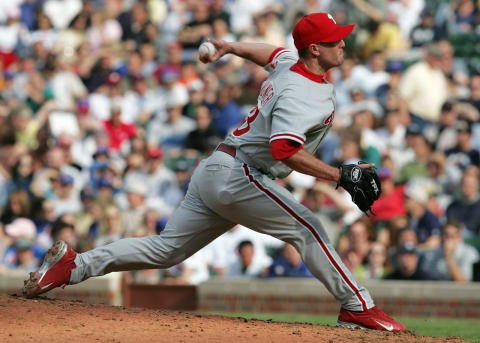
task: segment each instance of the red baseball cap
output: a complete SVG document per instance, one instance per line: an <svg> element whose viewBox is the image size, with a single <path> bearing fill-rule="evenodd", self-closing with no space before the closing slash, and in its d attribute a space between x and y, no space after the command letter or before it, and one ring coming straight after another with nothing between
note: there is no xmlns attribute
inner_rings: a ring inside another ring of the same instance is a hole
<svg viewBox="0 0 480 343"><path fill-rule="evenodd" d="M333 17L327 13L313 13L303 17L295 26L292 33L295 45L298 50L306 49L311 44L322 42L328 43L329 42L333 42L341 40L345 38L353 31L354 25L337 25Z"/></svg>

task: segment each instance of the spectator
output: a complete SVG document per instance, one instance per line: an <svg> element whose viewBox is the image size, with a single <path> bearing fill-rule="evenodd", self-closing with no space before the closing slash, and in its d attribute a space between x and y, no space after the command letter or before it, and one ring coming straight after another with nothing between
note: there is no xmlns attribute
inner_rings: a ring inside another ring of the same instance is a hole
<svg viewBox="0 0 480 343"><path fill-rule="evenodd" d="M449 222L442 228L442 245L436 249L424 252L421 267L425 274L427 274L429 279L436 280L449 280L459 282L471 281L473 276L473 264L479 260L479 256L478 252L474 247L466 245L463 240L462 233L462 224L455 222Z"/></svg>
<svg viewBox="0 0 480 343"><path fill-rule="evenodd" d="M139 47L143 43L148 41L147 29L150 22L147 10L144 3L140 2L135 2L129 12L123 14L119 19L120 23L122 27L122 41L126 42L128 48L134 50Z"/></svg>
<svg viewBox="0 0 480 343"><path fill-rule="evenodd" d="M406 186L405 193L406 199L405 206L407 210L409 218L409 226L416 231L417 237L419 244L419 248L423 248L432 249L438 247L440 244L440 223L438 219L431 211L427 209L427 204L429 196L422 184L412 182Z"/></svg>
<svg viewBox="0 0 480 343"><path fill-rule="evenodd" d="M62 240L66 242L72 249L77 249L77 237L75 233L75 229L74 224L64 220L66 218L58 218L52 225L51 233L52 239L54 242L58 240Z"/></svg>
<svg viewBox="0 0 480 343"><path fill-rule="evenodd" d="M400 94L407 102L411 117L412 122L418 124L422 130L429 124L438 122L442 104L447 100L447 80L441 69L441 59L444 53L435 45L429 45L426 52L425 60L420 61L407 69L404 74L400 82L399 88Z"/></svg>
<svg viewBox="0 0 480 343"><path fill-rule="evenodd" d="M455 104L451 101L447 101L442 105L440 114L439 125L434 125L430 126L425 130L425 134L428 139L434 146L435 150L439 150L444 152L455 147L457 139L457 131L455 127L458 115L458 114L455 108Z"/></svg>
<svg viewBox="0 0 480 343"><path fill-rule="evenodd" d="M435 26L432 10L427 7L421 13L420 21L417 26L414 27L410 33L411 44L413 48L419 48L432 43L439 34L438 30Z"/></svg>
<svg viewBox="0 0 480 343"><path fill-rule="evenodd" d="M300 255L297 251L292 245L287 243L282 250L282 255L274 259L274 260L268 271L268 277L313 277L309 270L307 269L302 260Z"/></svg>
<svg viewBox="0 0 480 343"><path fill-rule="evenodd" d="M196 129L191 131L188 135L186 139L185 146L186 149L193 149L203 154L206 154L213 150L221 141L221 137L213 127L212 125L212 121L209 109L205 106L200 106L196 108L195 115L196 125Z"/></svg>
<svg viewBox="0 0 480 343"><path fill-rule="evenodd" d="M128 203L128 208L122 213L122 217L123 229L125 236L135 236L137 230L141 225L145 212L146 212L145 197L147 193L147 188L145 184L138 179L131 178L127 183L125 187L125 191L127 195Z"/></svg>
<svg viewBox="0 0 480 343"><path fill-rule="evenodd" d="M340 240L338 249L340 257L347 267L352 271L356 270L356 268L366 262L367 256L371 246L370 237L370 224L368 219L363 218L354 222L350 227L347 234L346 239Z"/></svg>
<svg viewBox="0 0 480 343"><path fill-rule="evenodd" d="M73 177L67 174L63 174L59 176L61 177L55 179L53 185L53 190L54 192L52 200L53 200L55 211L55 216L60 216L66 213L74 213L78 212L81 208L79 193L74 187L74 181Z"/></svg>
<svg viewBox="0 0 480 343"><path fill-rule="evenodd" d="M59 54L55 59L55 71L49 81L55 98L55 102L58 109L66 111L73 111L78 100L86 97L88 93L86 88L79 77L75 73L73 69L73 63L75 60L75 56L73 55L73 51L69 51Z"/></svg>
<svg viewBox="0 0 480 343"><path fill-rule="evenodd" d="M191 119L182 115L182 108L187 103L187 99L177 90L172 90L166 103L167 115L167 119L163 122L157 122L150 127L151 131L148 133L149 141L152 145L156 145L161 144L165 150L177 150L183 147L186 137L190 131L192 131L195 126L194 121Z"/></svg>
<svg viewBox="0 0 480 343"><path fill-rule="evenodd" d="M32 264L35 260L38 261L42 260L46 250L34 243L36 239L36 231L34 223L30 220L26 218L18 218L9 224L5 225L4 228L5 233L8 237L7 242L11 242L11 245L6 248L2 257L2 263L10 268L17 268L20 261L24 261L24 267L31 269L37 267ZM22 260L19 260L19 256L18 252L22 253L24 249L17 250L18 246L19 245L23 246L28 245L29 250L33 251L33 257L28 253L23 254Z"/></svg>
<svg viewBox="0 0 480 343"><path fill-rule="evenodd" d="M390 280L413 280L418 281L423 280L427 280L428 276L423 273L420 269L419 262L419 255L414 245L406 244L399 247L395 255L393 264L397 266L394 271L386 276L385 279Z"/></svg>
<svg viewBox="0 0 480 343"><path fill-rule="evenodd" d="M223 138L229 131L231 129L239 125L243 117L241 113L238 105L233 98L229 88L225 86L225 88L220 89L218 96L217 102L215 106L212 111L213 119L213 124L215 128Z"/></svg>
<svg viewBox="0 0 480 343"><path fill-rule="evenodd" d="M472 147L472 123L469 119L459 118L454 125L457 135L457 145L450 149L446 150L446 154L449 167L450 168L454 167L459 169L463 172L467 167L471 166L480 167L480 153Z"/></svg>
<svg viewBox="0 0 480 343"><path fill-rule="evenodd" d="M104 122L104 129L107 133L109 138L109 148L114 151L118 151L126 141L135 136L137 129L135 124L127 124L121 121L121 114L122 112L120 107L118 104L114 104L111 110L111 119Z"/></svg>
<svg viewBox="0 0 480 343"><path fill-rule="evenodd" d="M94 247L102 246L113 242L122 238L123 236L122 230L123 230L122 220L122 216L119 208L113 205L106 208L105 213L104 220L101 224L100 232L94 242Z"/></svg>
<svg viewBox="0 0 480 343"><path fill-rule="evenodd" d="M478 188L478 180L479 174L477 168L472 167L468 169L463 176L461 182L461 195L449 205L446 212L446 216L449 221L456 221L462 223L467 229L463 232L467 236L474 236L480 234L480 198Z"/></svg>
<svg viewBox="0 0 480 343"><path fill-rule="evenodd" d="M406 214L405 203L405 198L404 194L405 190L405 185L400 185L396 186L394 182L392 173L388 168L384 167L378 170L378 175L380 179L381 183L382 194L372 207L372 210L375 214L372 220L377 221L384 220L388 221L398 216L402 216Z"/></svg>
<svg viewBox="0 0 480 343"><path fill-rule="evenodd" d="M238 245L237 249L239 258L236 262L230 265L227 275L230 277L245 277L252 278L256 277L265 276L271 263L271 259L259 258L260 256L255 253L254 244L250 241L241 241Z"/></svg>
<svg viewBox="0 0 480 343"><path fill-rule="evenodd" d="M479 111L480 111L480 74L475 74L471 76L469 84L470 92L469 102Z"/></svg>
<svg viewBox="0 0 480 343"><path fill-rule="evenodd" d="M9 224L18 218L27 218L31 215L30 208L30 203L28 198L28 194L23 190L15 190L10 194L8 203L7 204L5 210L0 217L0 221L4 224Z"/></svg>
<svg viewBox="0 0 480 343"><path fill-rule="evenodd" d="M203 39L210 36L212 32L212 23L209 12L208 4L205 2L196 2L192 5L193 15L193 19L183 27L179 33L178 38L179 41L185 49L192 50L198 48L201 43Z"/></svg>
<svg viewBox="0 0 480 343"><path fill-rule="evenodd" d="M367 259L367 264L358 266L354 271L355 276L360 280L379 280L384 278L386 274L386 270L385 266L387 259L387 252L385 247L382 243L374 242L371 246Z"/></svg>
<svg viewBox="0 0 480 343"><path fill-rule="evenodd" d="M405 126L401 124L401 115L399 111L395 110L390 110L385 114L384 118L385 122L385 126L380 128L376 130L376 134L375 138L379 140L379 145L384 147L384 152L397 151L405 149L405 140L406 130Z"/></svg>
<svg viewBox="0 0 480 343"><path fill-rule="evenodd" d="M427 167L428 159L431 153L431 149L427 140L425 136L416 134L410 136L410 145L413 151L415 156L413 161L406 163L399 171L397 175L397 181L401 183L405 183L412 179L416 177L424 177L428 176L428 172Z"/></svg>
<svg viewBox="0 0 480 343"><path fill-rule="evenodd" d="M29 240L22 238L16 240L13 244L14 249L16 254L16 259L13 265L10 267L27 272L34 272L38 268L39 262L37 258L35 258L34 252L32 244Z"/></svg>
<svg viewBox="0 0 480 343"><path fill-rule="evenodd" d="M148 187L148 202L149 206L160 210L166 214L170 214L179 203L183 197L183 193L179 188L177 179L174 172L165 166L164 161L164 151L159 147L153 146L147 149L147 156L146 165L147 173L146 178L146 183Z"/></svg>

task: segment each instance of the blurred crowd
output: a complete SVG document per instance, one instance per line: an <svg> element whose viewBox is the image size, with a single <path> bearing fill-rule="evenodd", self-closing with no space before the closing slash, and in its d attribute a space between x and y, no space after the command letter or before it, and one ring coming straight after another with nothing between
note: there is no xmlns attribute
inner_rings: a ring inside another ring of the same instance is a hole
<svg viewBox="0 0 480 343"><path fill-rule="evenodd" d="M258 91L268 73L261 67L231 55L209 65L198 62L197 47L206 39L264 42L294 50L291 29L303 15L314 12L330 12L339 24L357 24L353 34L346 39L346 59L342 66L328 72L327 79L335 85L337 97L334 126L318 150L318 157L333 165L363 161L376 164L383 192L369 217L358 210L344 190L296 172L280 182L320 219L345 264L359 280L380 279L479 281L480 219L480 25L479 1L463 0L113 0L1 0L0 5L0 268L34 271L52 242L60 238L80 252L124 238L160 234L173 211L181 202L196 164L208 155L232 128L237 127L257 100ZM165 271L147 270L127 274L136 282L197 284L211 277L311 277L294 247L239 225L179 265Z"/></svg>

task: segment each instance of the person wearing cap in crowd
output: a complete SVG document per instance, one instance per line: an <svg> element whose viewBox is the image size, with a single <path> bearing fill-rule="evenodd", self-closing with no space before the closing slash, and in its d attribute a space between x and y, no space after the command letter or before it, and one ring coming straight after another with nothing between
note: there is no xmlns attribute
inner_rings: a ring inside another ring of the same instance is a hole
<svg viewBox="0 0 480 343"><path fill-rule="evenodd" d="M104 129L108 135L109 139L109 148L115 152L121 149L123 143L124 143L133 137L137 134L137 126L133 123L128 124L123 122L121 119L122 110L119 104L113 103L111 110L111 118L103 123L104 125Z"/></svg>
<svg viewBox="0 0 480 343"><path fill-rule="evenodd" d="M161 147L157 146L151 146L147 149L146 158L146 182L148 190L148 205L161 210L163 214L168 215L177 207L184 195L182 191L179 188L177 179L175 173L164 165L164 153Z"/></svg>
<svg viewBox="0 0 480 343"><path fill-rule="evenodd" d="M420 258L419 253L415 245L411 244L405 244L398 247L394 256L393 266L396 266L393 272L384 277L388 280L410 280L414 281L423 280L428 280L428 276L420 269Z"/></svg>
<svg viewBox="0 0 480 343"><path fill-rule="evenodd" d="M33 267L33 271L38 265L33 266L34 261L38 262L44 257L46 250L38 244L35 244L37 236L35 225L30 219L24 218L19 218L4 226L4 232L12 244L4 250L3 256L0 256L2 263L11 268L17 268L19 260L18 256L27 248L34 254L30 255L29 253L24 254L23 259L30 269Z"/></svg>
<svg viewBox="0 0 480 343"><path fill-rule="evenodd" d="M357 283L340 259L318 219L273 179L286 177L294 169L324 179L341 183L340 170L315 158L313 154L333 123L335 106L334 87L325 80L325 72L343 62L344 39L352 32L354 25L339 26L329 13L313 13L301 19L292 33L298 53L266 44L211 41L217 49L214 56L202 56L202 62L214 62L227 53L232 53L264 67L271 73L259 95L258 104L241 126L234 130L209 158L199 164L190 180L188 191L181 205L174 213L160 235L125 239L78 254L60 241L51 251L49 258L60 259L55 265L40 271L25 284L24 291L26 296L31 297L66 284L75 284L92 277L115 271L137 269L167 268L184 260L228 230L237 222L291 243L297 249L312 274L321 280L342 305L337 324L347 328L361 327L389 331L406 331L405 327L376 307L368 291ZM127 186L127 192L141 197L132 210L143 206L145 190L133 194L142 183L138 182ZM42 281L47 274L52 283L43 288ZM373 168L373 164L360 164L357 168Z"/></svg>
<svg viewBox="0 0 480 343"><path fill-rule="evenodd" d="M480 174L478 168L474 167L469 167L464 173L460 185L461 191L451 203L446 210L446 216L449 221L456 221L464 225L466 228L463 232L468 238L480 234L480 207L479 178Z"/></svg>
<svg viewBox="0 0 480 343"><path fill-rule="evenodd" d="M76 224L76 232L80 239L85 239L88 235L89 230L93 224L94 226L98 218L96 218L99 213L99 208L95 201L96 195L95 189L91 186L87 184L80 192L80 198L82 205L81 210L75 213Z"/></svg>
<svg viewBox="0 0 480 343"><path fill-rule="evenodd" d="M473 264L479 260L479 252L473 247L465 244L462 231L466 229L460 222L448 221L442 229L442 244L436 249L428 250L423 252L423 256L420 268L431 280L464 282L472 280L473 272Z"/></svg>
<svg viewBox="0 0 480 343"><path fill-rule="evenodd" d="M436 27L432 10L428 5L422 11L420 15L420 22L411 30L410 35L411 45L413 48L417 48L422 47L429 44L433 42L436 37L440 34L440 29Z"/></svg>
<svg viewBox="0 0 480 343"><path fill-rule="evenodd" d="M408 68L404 73L400 81L399 88L400 95L407 101L412 122L418 124L422 130L429 125L437 123L439 119L442 106L447 99L448 94L447 81L446 77L441 69L441 59L444 53L434 44L427 46L425 59L418 62Z"/></svg>
<svg viewBox="0 0 480 343"><path fill-rule="evenodd" d="M381 181L382 193L379 199L372 205L372 211L376 214L371 219L375 221L386 220L390 220L398 216L402 216L406 214L405 204L405 195L404 197L405 185L400 185L396 186L393 175L389 168L383 167L378 170L378 175Z"/></svg>
<svg viewBox="0 0 480 343"><path fill-rule="evenodd" d="M471 166L480 167L480 152L472 147L472 121L463 117L459 117L456 121L454 125L456 132L457 143L456 146L445 151L447 158L448 168L456 167L463 172L467 167Z"/></svg>
<svg viewBox="0 0 480 343"><path fill-rule="evenodd" d="M128 208L122 212L122 217L123 231L126 237L130 237L135 236L135 231L141 226L143 219L145 213L147 209L145 202L146 195L148 190L146 185L141 179L129 178L125 185L125 192L127 197L128 203Z"/></svg>
<svg viewBox="0 0 480 343"><path fill-rule="evenodd" d="M173 150L182 148L186 137L195 127L195 123L192 119L187 117L182 114L183 107L188 103L188 94L184 94L180 89L175 88L167 93L167 101L165 106L167 111L167 119L163 121L157 120L149 126L147 133L149 143L153 145L162 145L162 148L166 150Z"/></svg>
<svg viewBox="0 0 480 343"><path fill-rule="evenodd" d="M196 79L189 83L188 87L189 95L189 102L184 106L183 110L183 114L191 118L195 118L195 112L197 107L203 105L205 101L205 89L206 87L203 81L199 79Z"/></svg>
<svg viewBox="0 0 480 343"><path fill-rule="evenodd" d="M414 179L406 185L405 192L405 207L407 211L409 219L409 223L408 226L416 231L419 245L420 248L426 248L430 249L438 247L440 243L440 235L441 225L439 219L428 209L427 204L429 199L429 195L424 185Z"/></svg>
<svg viewBox="0 0 480 343"><path fill-rule="evenodd" d="M442 105L438 125L434 125L428 126L425 130L425 135L429 141L434 145L435 150L439 150L444 152L447 150L454 148L457 143L457 131L455 126L458 116L457 110L455 108L455 102L449 100Z"/></svg>
<svg viewBox="0 0 480 343"><path fill-rule="evenodd" d="M75 189L74 184L74 178L67 174L61 174L58 180L54 183L53 188L54 194L52 199L54 203L55 213L57 217L65 213L75 213L81 209L81 204L79 196L79 192Z"/></svg>
<svg viewBox="0 0 480 343"><path fill-rule="evenodd" d="M19 270L22 270L26 272L31 272L35 271L38 267L39 261L35 256L35 252L34 252L32 243L28 240L24 238L21 238L14 241L13 246L16 253L16 259L13 265L9 267Z"/></svg>
<svg viewBox="0 0 480 343"><path fill-rule="evenodd" d="M105 177L106 173L106 170L108 166L110 154L108 146L99 145L93 155L93 161L89 167L89 183L96 191L98 188L99 180Z"/></svg>
<svg viewBox="0 0 480 343"><path fill-rule="evenodd" d="M390 59L386 61L385 71L389 74L386 82L378 86L375 90L374 94L377 98L380 104L384 107L386 107L386 103L389 92L393 91L397 91L404 67L403 61L396 59Z"/></svg>

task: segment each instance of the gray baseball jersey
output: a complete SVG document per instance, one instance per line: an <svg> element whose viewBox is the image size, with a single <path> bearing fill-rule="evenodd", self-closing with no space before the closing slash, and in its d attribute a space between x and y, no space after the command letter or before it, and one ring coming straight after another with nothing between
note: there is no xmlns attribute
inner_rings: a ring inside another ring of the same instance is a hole
<svg viewBox="0 0 480 343"><path fill-rule="evenodd" d="M164 231L157 235L139 238L127 238L77 255L75 262L77 268L72 270L70 283L74 284L93 276L98 276L114 271L156 268L167 268L184 260L237 224L273 236L294 246L313 275L318 278L346 309L360 311L374 306L369 291L358 285L336 252L318 218L308 209L296 201L292 194L273 180L273 176L284 177L292 171L282 163L271 158L269 143L276 139L292 139L300 143L309 151L314 152L332 124L335 105L333 88L320 77L308 72L291 51L280 49L275 51L268 67L272 75L264 82L257 105L243 124L229 135L225 142L237 148L236 157L218 150L199 164L192 177L185 199L170 219Z"/></svg>
<svg viewBox="0 0 480 343"><path fill-rule="evenodd" d="M280 161L275 161L270 152L270 143L275 140L282 139L288 139L293 140L303 145L304 149L311 153L315 152L332 125L335 108L335 98L334 87L321 77L311 76L299 62L297 65L298 57L294 52L286 49L279 49L265 68L272 73L262 85L257 104L251 111L243 123L226 138L225 143L234 146L246 155L254 166L274 177L282 178L287 176L292 170Z"/></svg>

